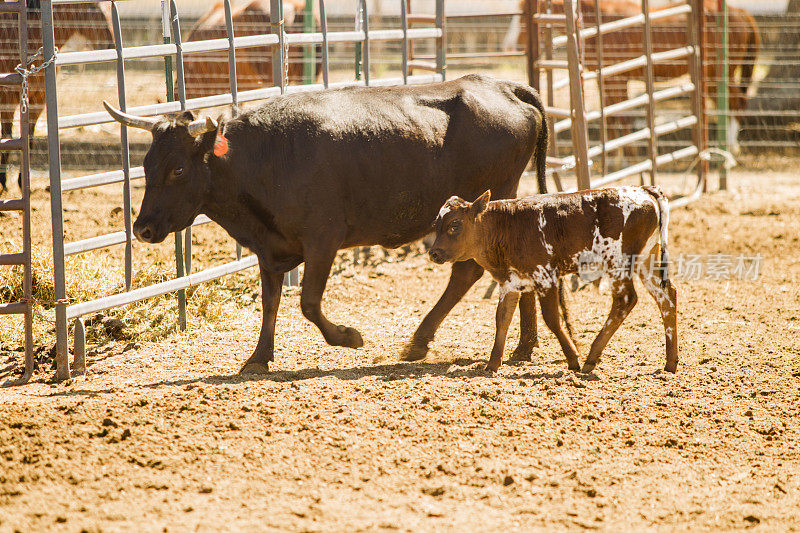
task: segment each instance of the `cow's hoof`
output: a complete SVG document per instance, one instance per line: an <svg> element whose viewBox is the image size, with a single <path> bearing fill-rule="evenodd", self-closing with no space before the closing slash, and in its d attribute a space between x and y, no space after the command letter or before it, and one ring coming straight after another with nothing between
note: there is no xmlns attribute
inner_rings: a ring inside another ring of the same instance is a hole
<svg viewBox="0 0 800 533"><path fill-rule="evenodd" d="M427 346L420 345L412 343L409 343L403 350L400 356L400 360L409 362L422 360L426 357L428 350Z"/></svg>
<svg viewBox="0 0 800 533"><path fill-rule="evenodd" d="M239 374L257 374L261 375L268 374L269 370L268 363L254 362L246 362L243 366L239 372Z"/></svg>
<svg viewBox="0 0 800 533"><path fill-rule="evenodd" d="M581 369L580 368L580 372L587 374L592 372L595 368L596 367L596 363L585 363ZM577 367L576 369L570 369L577 371Z"/></svg>
<svg viewBox="0 0 800 533"><path fill-rule="evenodd" d="M498 371L500 365L493 365L492 363L488 363L485 368L485 371L491 372L493 373Z"/></svg>
<svg viewBox="0 0 800 533"><path fill-rule="evenodd" d="M511 356L508 361L511 362L530 362L532 359L532 353L533 349L525 349L517 347L513 352Z"/></svg>
<svg viewBox="0 0 800 533"><path fill-rule="evenodd" d="M342 346L355 349L360 348L364 346L364 342L362 337L359 331L354 328L348 327L344 327L341 329L343 342L341 344Z"/></svg>

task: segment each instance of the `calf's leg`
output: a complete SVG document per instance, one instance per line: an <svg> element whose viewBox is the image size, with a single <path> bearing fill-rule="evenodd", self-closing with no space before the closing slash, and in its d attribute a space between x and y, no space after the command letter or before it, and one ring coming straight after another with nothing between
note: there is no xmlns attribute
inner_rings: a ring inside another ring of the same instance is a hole
<svg viewBox="0 0 800 533"><path fill-rule="evenodd" d="M416 361L424 358L428 350L428 344L433 338L441 322L458 302L482 275L484 271L474 260L453 263L450 279L444 292L436 304L426 316L401 354L400 359L406 361Z"/></svg>
<svg viewBox="0 0 800 533"><path fill-rule="evenodd" d="M321 301L333 261L337 252L337 247L330 247L325 251L309 250L305 255L305 267L301 297L301 308L303 315L317 326L328 344L336 346L342 346L352 348L361 348L364 343L361 335L356 329L331 323L324 315L321 308Z"/></svg>
<svg viewBox="0 0 800 533"><path fill-rule="evenodd" d="M613 335L630 312L637 303L637 296L632 279L615 280L612 285L612 293L613 297L611 309L607 319L591 346L589 354L582 368L582 372L586 373L590 372L596 367L603 350Z"/></svg>
<svg viewBox="0 0 800 533"><path fill-rule="evenodd" d="M536 296L534 292L527 292L522 294L519 299L520 319L520 339L519 344L511 356L510 361L530 361L532 352L534 348L539 346L538 338L536 312Z"/></svg>
<svg viewBox="0 0 800 533"><path fill-rule="evenodd" d="M518 302L520 298L519 293L511 291L504 294L500 299L496 313L496 334L494 343L489 362L486 369L493 372L497 371L501 365L508 329L513 317Z"/></svg>
<svg viewBox="0 0 800 533"><path fill-rule="evenodd" d="M562 328L558 298L558 290L557 285L540 294L540 304L542 315L546 325L554 334L557 338L561 346L567 360L569 369L576 371L580 368L577 349L572 340Z"/></svg>
<svg viewBox="0 0 800 533"><path fill-rule="evenodd" d="M658 247L655 247L653 253L647 259L639 270L639 274L644 286L658 304L665 330L666 346L666 359L665 370L673 373L677 371L678 355L677 316L677 294L674 285L668 280L662 288L661 283L661 277L658 269L652 271L651 264L658 259L655 254Z"/></svg>
<svg viewBox="0 0 800 533"><path fill-rule="evenodd" d="M261 265L260 269L262 290L262 326L258 343L254 352L241 368L240 373L247 373L264 374L269 372L269 361L274 360L274 339L276 319L281 296L283 273L272 272Z"/></svg>

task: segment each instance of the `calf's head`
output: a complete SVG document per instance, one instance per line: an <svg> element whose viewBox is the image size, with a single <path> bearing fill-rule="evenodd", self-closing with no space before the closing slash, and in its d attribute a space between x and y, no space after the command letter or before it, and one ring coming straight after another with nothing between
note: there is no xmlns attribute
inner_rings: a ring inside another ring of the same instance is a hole
<svg viewBox="0 0 800 533"><path fill-rule="evenodd" d="M186 111L174 118L158 120L130 115L114 108L104 101L104 105L113 118L124 125L148 130L153 134L153 140L144 160L145 192L140 211L133 227L134 236L142 242L155 243L161 242L171 233L188 227L200 211L210 187L210 173L207 162L213 147L215 136L208 132L217 132L217 123L212 119L195 119L191 112Z"/></svg>
<svg viewBox="0 0 800 533"><path fill-rule="evenodd" d="M471 203L457 196L452 197L443 205L435 222L436 237L433 245L429 251L430 258L437 264L448 262L464 261L475 257L477 249L479 236L478 225L481 214L486 210L490 199L490 191L487 191Z"/></svg>

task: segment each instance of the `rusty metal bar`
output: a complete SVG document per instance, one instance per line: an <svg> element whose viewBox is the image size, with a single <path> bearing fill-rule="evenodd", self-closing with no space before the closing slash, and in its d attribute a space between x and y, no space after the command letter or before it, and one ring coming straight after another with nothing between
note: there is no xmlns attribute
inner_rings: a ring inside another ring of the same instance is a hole
<svg viewBox="0 0 800 533"><path fill-rule="evenodd" d="M602 13L599 2L594 2L595 14L595 26L597 30L597 47L596 45L597 63L596 67L597 73L597 85L599 97L600 127L600 143L604 148L607 138L607 125L605 107L605 81L603 73L604 56L603 51L604 47L603 38L604 33L599 30L602 25ZM601 174L605 175L607 171L607 155L605 148L601 154Z"/></svg>
<svg viewBox="0 0 800 533"><path fill-rule="evenodd" d="M653 97L654 85L652 32L650 16L649 0L642 0L642 13L644 17L643 36L646 61L645 72L645 83L648 100L646 108L646 116L649 132L655 132L655 101ZM652 163L649 170L650 176L650 184L655 186L657 169L656 158L657 154L656 141L656 134L654 133L648 137L648 150L649 158Z"/></svg>
<svg viewBox="0 0 800 533"><path fill-rule="evenodd" d="M582 67L579 60L579 56L576 26L576 14L573 0L565 0L564 5L568 38L567 45L568 60L570 64L570 98L573 124L572 133L573 148L575 156L576 165L575 169L580 190L591 188L588 149L588 140L585 115L585 104L583 94Z"/></svg>
<svg viewBox="0 0 800 533"><path fill-rule="evenodd" d="M45 69L46 109L48 132L48 151L50 182L51 214L51 232L53 247L53 261L54 295L57 302L55 308L56 349L57 380L64 380L70 377L68 346L68 331L66 313L66 292L63 220L61 178L61 161L58 122L57 84L56 80L55 49L52 0L41 0L43 57L48 65Z"/></svg>

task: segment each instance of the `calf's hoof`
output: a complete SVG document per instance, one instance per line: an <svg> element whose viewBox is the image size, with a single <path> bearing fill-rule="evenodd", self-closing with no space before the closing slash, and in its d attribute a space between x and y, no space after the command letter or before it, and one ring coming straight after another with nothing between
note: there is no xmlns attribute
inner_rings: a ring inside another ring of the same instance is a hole
<svg viewBox="0 0 800 533"><path fill-rule="evenodd" d="M594 370L596 366L596 363L585 363L581 369L580 368L580 372L588 374ZM577 371L577 368L573 369L571 367L571 370L573 370Z"/></svg>
<svg viewBox="0 0 800 533"><path fill-rule="evenodd" d="M511 356L508 361L511 362L531 362L532 358L532 354L533 348L528 349L517 347L513 352Z"/></svg>
<svg viewBox="0 0 800 533"><path fill-rule="evenodd" d="M677 362L675 363L667 363L665 366L664 370L671 373L676 373L677 371Z"/></svg>
<svg viewBox="0 0 800 533"><path fill-rule="evenodd" d="M497 372L500 366L500 364L494 364L490 362L486 364L485 370L492 373Z"/></svg>
<svg viewBox="0 0 800 533"><path fill-rule="evenodd" d="M421 360L425 358L428 351L428 347L424 345L415 344L411 342L404 348L400 356L400 360L409 362Z"/></svg>
<svg viewBox="0 0 800 533"><path fill-rule="evenodd" d="M269 370L268 363L254 362L247 361L243 366L239 372L239 374L257 374L261 375L268 374Z"/></svg>

